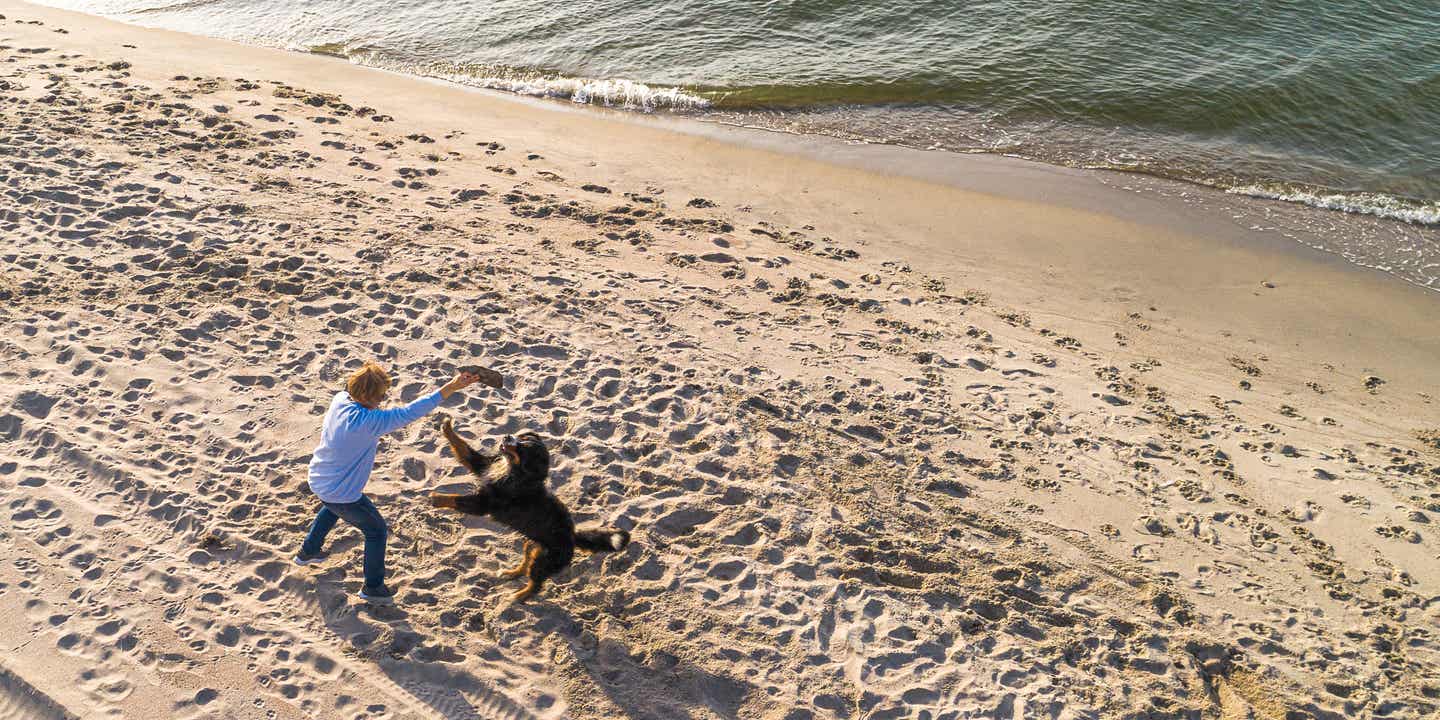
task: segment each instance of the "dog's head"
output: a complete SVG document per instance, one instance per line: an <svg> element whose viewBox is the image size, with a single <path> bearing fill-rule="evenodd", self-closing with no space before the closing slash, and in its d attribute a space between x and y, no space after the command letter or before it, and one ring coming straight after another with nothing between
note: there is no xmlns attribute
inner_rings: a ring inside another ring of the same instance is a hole
<svg viewBox="0 0 1440 720"><path fill-rule="evenodd" d="M517 437L511 436L505 437L501 444L501 451L508 458L511 475L522 481L543 483L547 477L550 463L548 451L538 434L526 432Z"/></svg>

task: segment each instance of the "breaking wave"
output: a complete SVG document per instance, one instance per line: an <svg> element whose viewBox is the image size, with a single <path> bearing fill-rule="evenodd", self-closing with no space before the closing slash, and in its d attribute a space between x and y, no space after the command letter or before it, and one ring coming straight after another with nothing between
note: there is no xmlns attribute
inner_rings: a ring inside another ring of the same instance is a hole
<svg viewBox="0 0 1440 720"><path fill-rule="evenodd" d="M711 106L711 101L680 87L660 87L621 78L596 78L570 77L542 71L492 65L467 65L444 62L419 64L396 61L373 51L338 52L334 44L307 48L309 52L345 57L354 63L434 78L469 86L504 91L523 95L567 100L576 103L645 111L665 110L678 111L704 110Z"/></svg>
<svg viewBox="0 0 1440 720"><path fill-rule="evenodd" d="M1440 225L1440 203L1427 203L1402 199L1387 195L1374 193L1320 193L1281 187L1269 187L1258 185L1245 185L1225 189L1227 193L1302 204L1318 208L1356 214L1364 214L1419 225Z"/></svg>

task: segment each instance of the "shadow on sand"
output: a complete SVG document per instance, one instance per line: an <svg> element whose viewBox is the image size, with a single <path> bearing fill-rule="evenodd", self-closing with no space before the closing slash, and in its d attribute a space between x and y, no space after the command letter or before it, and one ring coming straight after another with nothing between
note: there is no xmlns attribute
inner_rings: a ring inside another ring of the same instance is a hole
<svg viewBox="0 0 1440 720"><path fill-rule="evenodd" d="M749 683L699 668L662 649L635 647L612 637L598 638L567 611L543 602L509 607L501 611L501 620L517 620L551 640L556 667L552 671L570 677L570 702L606 717L622 716L634 720L689 720L697 717L695 709L704 707L707 711L701 717L738 718L741 706L756 688ZM621 610L614 615L622 617L626 614Z"/></svg>
<svg viewBox="0 0 1440 720"><path fill-rule="evenodd" d="M584 708L602 716L615 717L615 709L631 720L684 720L695 718L694 708L705 707L708 716L736 719L742 704L755 688L752 684L699 669L662 650L636 650L620 641L594 638L569 612L543 601L501 608L498 620L508 623L518 620L538 637L535 644L554 649L555 673L568 679L567 694L574 710ZM529 720L539 717L469 672L433 644L434 635L446 631L436 628L417 631L402 603L392 606L350 605L343 591L333 586L320 592L325 624L360 656L368 658L395 686L396 693L448 720L506 719ZM374 623L388 627L378 632ZM468 614L485 612L474 608Z"/></svg>
<svg viewBox="0 0 1440 720"><path fill-rule="evenodd" d="M360 656L368 659L395 687L391 688L395 696L410 700L413 706L423 705L435 714L448 720L535 720L539 717L515 703L488 683L467 672L455 662L461 659L445 649L437 649L429 643L432 638L415 630L410 621L410 615L402 605L386 606L350 605L343 591L324 592L321 603L325 624ZM373 623L382 624L388 631L378 631Z"/></svg>

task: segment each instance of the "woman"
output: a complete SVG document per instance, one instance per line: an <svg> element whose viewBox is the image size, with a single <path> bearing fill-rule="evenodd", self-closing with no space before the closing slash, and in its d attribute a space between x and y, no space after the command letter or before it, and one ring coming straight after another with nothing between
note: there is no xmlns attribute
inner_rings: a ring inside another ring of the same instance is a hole
<svg viewBox="0 0 1440 720"><path fill-rule="evenodd" d="M364 581L359 597L371 602L386 603L392 602L394 592L384 584L387 525L370 499L362 493L373 467L379 438L425 416L452 394L478 381L478 376L463 372L438 390L401 407L381 410L379 406L392 383L384 368L370 361L347 378L346 390L335 395L323 422L321 442L312 455L307 483L323 503L294 562L301 566L325 559L320 550L327 535L340 518L362 530L365 539L363 571Z"/></svg>

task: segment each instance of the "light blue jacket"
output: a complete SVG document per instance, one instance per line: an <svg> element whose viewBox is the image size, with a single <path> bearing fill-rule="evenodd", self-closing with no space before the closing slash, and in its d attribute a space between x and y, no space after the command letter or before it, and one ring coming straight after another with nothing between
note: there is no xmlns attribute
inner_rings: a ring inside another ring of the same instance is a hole
<svg viewBox="0 0 1440 720"><path fill-rule="evenodd" d="M425 416L440 405L442 397L438 390L401 407L381 410L367 408L353 400L347 392L336 393L323 422L321 442L313 454L309 467L308 485L322 501L328 503L351 503L359 500L372 471L379 438Z"/></svg>

